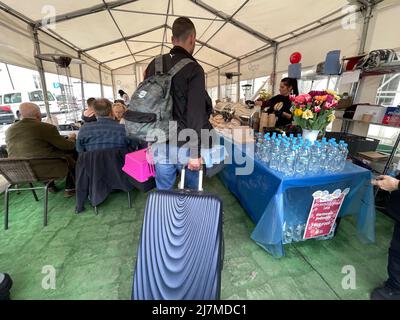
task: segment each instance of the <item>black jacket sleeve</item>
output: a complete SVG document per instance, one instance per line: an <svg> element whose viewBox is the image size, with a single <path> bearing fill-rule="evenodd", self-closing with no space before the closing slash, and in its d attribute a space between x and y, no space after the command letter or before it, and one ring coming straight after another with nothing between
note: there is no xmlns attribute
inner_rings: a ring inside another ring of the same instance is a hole
<svg viewBox="0 0 400 320"><path fill-rule="evenodd" d="M207 112L206 108L207 108L206 100L205 77L203 69L200 65L196 65L192 72L190 79L189 77L188 88L186 114L186 119L187 127L194 130L198 136L196 140L191 139L189 143L190 153L190 157L194 159L200 157L201 142L201 130L203 126L203 122L204 116Z"/></svg>

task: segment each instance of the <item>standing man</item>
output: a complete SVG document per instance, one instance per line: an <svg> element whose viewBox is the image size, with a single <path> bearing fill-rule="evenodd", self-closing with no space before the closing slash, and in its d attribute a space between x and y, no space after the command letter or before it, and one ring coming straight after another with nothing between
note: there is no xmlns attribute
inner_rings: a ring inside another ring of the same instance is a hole
<svg viewBox="0 0 400 320"><path fill-rule="evenodd" d="M395 224L393 236L389 251L388 264L388 273L389 277L383 287L377 288L371 293L371 299L376 300L400 300L400 190L399 179L388 176L381 176L371 182L372 184L386 191L391 192L390 198L386 208L395 220Z"/></svg>
<svg viewBox="0 0 400 320"><path fill-rule="evenodd" d="M188 58L194 62L188 64L179 71L172 80L171 93L173 100L173 108L172 113L173 121L177 121L178 136L181 131L185 129L192 129L197 135L197 139L187 139L184 141L179 141L174 145L171 140L166 148L166 152L155 153L156 177L157 188L163 190L170 189L174 186L177 172L181 169L183 165L187 164L189 169L186 173L186 186L192 189L196 189L198 184L198 171L202 164L202 159L200 153L202 143L201 138L201 132L204 129L211 131L212 127L208 120L212 110L212 104L205 87L205 75L203 69L193 56L196 40L196 30L194 25L190 19L181 16L174 21L172 29L172 42L174 46L170 53L163 56L163 62L164 72L170 71L168 70L182 60ZM145 72L145 79L155 74L155 61L153 60L149 65Z"/></svg>

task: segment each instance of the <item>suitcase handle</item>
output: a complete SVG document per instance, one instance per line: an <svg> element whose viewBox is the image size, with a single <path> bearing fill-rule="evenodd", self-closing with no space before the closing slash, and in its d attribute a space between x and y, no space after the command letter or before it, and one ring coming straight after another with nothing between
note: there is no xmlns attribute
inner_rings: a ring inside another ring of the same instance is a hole
<svg viewBox="0 0 400 320"><path fill-rule="evenodd" d="M182 190L184 189L184 185L185 177L186 166L183 166L181 173L181 177L180 182L178 186L179 189ZM203 165L201 165L199 172L199 180L198 191L203 191Z"/></svg>

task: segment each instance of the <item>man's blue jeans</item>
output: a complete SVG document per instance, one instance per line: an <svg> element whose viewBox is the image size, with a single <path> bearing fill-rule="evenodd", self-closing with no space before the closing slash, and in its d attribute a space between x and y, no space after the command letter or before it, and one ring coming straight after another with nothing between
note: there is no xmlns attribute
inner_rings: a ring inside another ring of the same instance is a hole
<svg viewBox="0 0 400 320"><path fill-rule="evenodd" d="M183 166L188 164L189 158L189 149L166 144L156 144L152 146L153 156L155 164L156 174L156 185L158 190L168 190L173 189L176 181L177 173L181 171ZM185 188L197 190L199 179L198 173L187 169L185 173Z"/></svg>

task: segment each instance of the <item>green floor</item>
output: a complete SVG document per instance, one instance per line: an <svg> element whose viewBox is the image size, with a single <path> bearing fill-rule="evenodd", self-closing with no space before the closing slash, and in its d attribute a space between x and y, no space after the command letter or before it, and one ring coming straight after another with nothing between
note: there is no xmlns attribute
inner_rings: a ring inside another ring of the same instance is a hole
<svg viewBox="0 0 400 320"><path fill-rule="evenodd" d="M10 273L15 282L12 291L12 299L129 299L131 294L132 278L146 195L136 192L134 196L134 209L128 210L126 193L113 193L100 208L100 214L96 217L90 209L79 215L74 215L74 199L64 199L62 192L50 196L48 227L42 227L42 202L34 203L31 192L11 195L10 227L8 231L0 229L0 271ZM370 291L385 280L387 251L394 223L382 214L378 214L376 228L376 244L364 245L358 240L352 218L345 218L335 239L328 241L310 241L286 246L286 258L274 259L249 238L254 225L233 196L226 190L218 178L206 182L205 189L220 195L224 202L225 226L225 263L222 275L222 299L368 299ZM342 268L347 265L355 266L356 273L356 290L342 290ZM48 265L54 266L56 271L56 289L44 290L42 286L42 268Z"/></svg>

